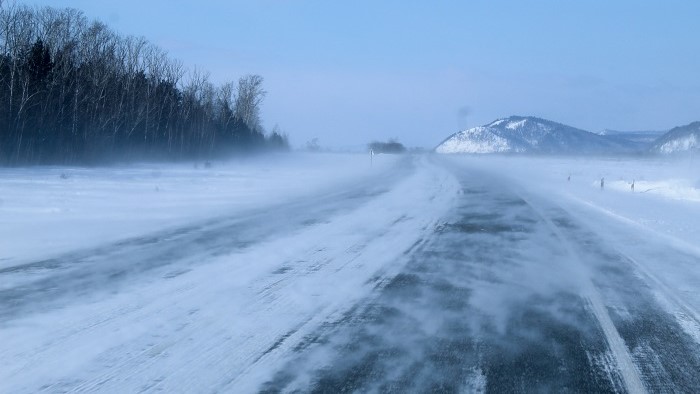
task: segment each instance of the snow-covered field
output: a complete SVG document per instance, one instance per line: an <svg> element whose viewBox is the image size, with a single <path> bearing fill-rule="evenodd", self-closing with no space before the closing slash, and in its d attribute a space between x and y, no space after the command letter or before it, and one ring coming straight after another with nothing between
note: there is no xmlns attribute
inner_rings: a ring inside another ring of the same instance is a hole
<svg viewBox="0 0 700 394"><path fill-rule="evenodd" d="M46 167L0 169L0 269L30 259L37 259L81 248L143 235L161 229L185 224L200 219L225 215L292 200L301 196L329 190L358 180L374 171L383 170L397 159L391 156L378 156L370 169L370 159L364 155L344 154L298 154L269 156L261 158L227 162L214 162L210 169L205 167L203 162L174 165L157 163L101 168Z"/></svg>
<svg viewBox="0 0 700 394"><path fill-rule="evenodd" d="M697 391L700 385L700 209L698 164L689 160L416 155L376 156L371 166L367 155L295 154L216 164L211 168L149 164L97 169L63 168L0 169L0 392L146 392L364 391L512 391L522 387L554 391Z"/></svg>

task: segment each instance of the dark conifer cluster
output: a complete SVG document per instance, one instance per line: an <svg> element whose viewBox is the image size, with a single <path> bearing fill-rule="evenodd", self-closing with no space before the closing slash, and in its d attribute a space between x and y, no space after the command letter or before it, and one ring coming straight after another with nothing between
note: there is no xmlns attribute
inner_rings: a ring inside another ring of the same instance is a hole
<svg viewBox="0 0 700 394"><path fill-rule="evenodd" d="M386 142L375 141L368 144L368 148L374 153L390 153L395 154L407 152L405 146L396 140L392 139Z"/></svg>
<svg viewBox="0 0 700 394"><path fill-rule="evenodd" d="M89 21L80 11L73 9L35 8L0 1L0 165L94 163L115 160L153 158L170 160L177 159L206 158L265 149L287 149L287 139L276 129L266 137L260 120L260 106L265 95L262 76L254 75L244 76L237 81L218 86L210 82L207 74L196 71L188 73L180 62L171 58L162 50L142 38L120 36L98 21Z"/></svg>

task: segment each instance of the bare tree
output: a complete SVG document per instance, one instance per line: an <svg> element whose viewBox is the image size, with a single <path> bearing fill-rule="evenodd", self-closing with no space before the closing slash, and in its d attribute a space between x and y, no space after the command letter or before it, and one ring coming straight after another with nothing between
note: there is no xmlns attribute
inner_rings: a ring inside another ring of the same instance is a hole
<svg viewBox="0 0 700 394"><path fill-rule="evenodd" d="M267 92L262 88L263 78L258 75L247 75L239 79L236 95L235 108L235 114L252 130L258 130L260 126L260 106Z"/></svg>
<svg viewBox="0 0 700 394"><path fill-rule="evenodd" d="M0 163L61 163L93 160L104 154L143 154L155 152L167 157L190 157L198 155L222 154L238 149L249 149L278 145L286 139L277 128L266 140L261 123L260 108L266 93L262 87L263 79L257 75L246 76L233 83L216 86L210 82L209 74L196 70L188 74L181 62L168 57L167 53L143 38L119 36L103 23L88 20L83 13L75 9L33 8L6 0L0 0Z"/></svg>

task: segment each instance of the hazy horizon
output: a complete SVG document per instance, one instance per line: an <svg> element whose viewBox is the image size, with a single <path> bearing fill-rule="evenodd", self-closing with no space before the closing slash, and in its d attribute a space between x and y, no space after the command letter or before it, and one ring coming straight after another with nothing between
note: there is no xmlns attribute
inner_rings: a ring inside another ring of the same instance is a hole
<svg viewBox="0 0 700 394"><path fill-rule="evenodd" d="M695 18L700 14L700 3L678 1L653 4L625 1L614 4L544 1L529 5L518 2L444 2L439 4L411 2L328 3L319 1L289 2L270 0L254 2L211 1L202 6L183 1L115 2L78 0L29 0L17 2L30 5L77 8L121 33L142 36L181 60L187 68L209 71L214 82L233 80L250 73L263 75L268 94L262 110L264 124L269 130L277 123L297 147L316 137L322 146L337 147L359 146L375 139L397 138L407 146L432 147L456 131L512 115L537 116L593 132L605 130L667 130L699 119L700 97L700 46Z"/></svg>

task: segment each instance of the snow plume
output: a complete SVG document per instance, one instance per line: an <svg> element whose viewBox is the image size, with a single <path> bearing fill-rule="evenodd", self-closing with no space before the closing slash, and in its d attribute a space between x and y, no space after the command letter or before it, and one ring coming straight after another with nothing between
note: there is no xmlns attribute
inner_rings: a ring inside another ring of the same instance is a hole
<svg viewBox="0 0 700 394"><path fill-rule="evenodd" d="M349 154L299 154L265 155L253 158L211 163L193 162L182 164L149 163L94 168L62 167L6 168L0 170L0 268L22 263L28 259L41 259L92 245L142 236L166 227L186 226L195 220L220 216L224 212L230 215L299 198L316 190L323 194L347 184L352 185L369 175L381 173L395 164L399 157L388 155L374 158L373 168L365 155Z"/></svg>
<svg viewBox="0 0 700 394"><path fill-rule="evenodd" d="M288 391L302 390L311 386L321 391L338 391L352 378L360 391L380 391L388 387L400 390L428 391L432 387L450 388L456 391L485 386L486 378L482 368L492 349L507 349L507 357L516 357L537 344L550 342L546 335L565 336L571 331L582 332L583 338L566 338L570 343L591 342L602 350L604 344L594 339L597 328L588 309L592 275L584 264L591 263L568 245L571 235L557 231L557 226L566 226L552 206L509 185L492 174L455 166L453 170L461 184L458 203L447 214L434 233L411 248L404 269L376 284L380 291L361 305L319 332L290 363L267 382L265 389ZM365 377L362 371L373 371L373 377ZM465 381L463 371L472 371Z"/></svg>
<svg viewBox="0 0 700 394"><path fill-rule="evenodd" d="M22 224L20 211L33 213L25 218L40 223L59 212L40 212L42 198L53 197L55 206L75 209L77 216L66 213L64 227L85 234L77 219L94 214L96 221L115 226L125 211L160 229L116 242L86 240L82 250L42 260L17 246L1 268L0 295L13 302L0 304L0 336L13 339L0 342L0 391L16 392L97 390L106 391L196 391L206 386L215 391L437 391L555 391L589 388L592 381L600 391L642 392L651 379L673 389L698 386L700 301L697 240L700 236L700 207L688 192L698 177L694 161L405 155L395 158L379 156L372 167L365 156L295 157L273 166L190 168L160 168L161 174L136 168L119 174L103 169L44 174L24 169L7 169L0 218ZM638 187L671 185L670 179L681 179L675 194ZM172 214L185 224L172 226L158 220L157 212ZM683 372L671 378L663 376L661 365ZM123 229L141 229L136 220L123 220ZM29 237L28 224L14 232ZM153 201L172 204L160 212ZM45 236L52 232L39 228L35 234ZM596 185L605 176L606 190ZM210 203L212 212L198 209Z"/></svg>
<svg viewBox="0 0 700 394"><path fill-rule="evenodd" d="M619 177L679 172L676 163L665 169L659 164L633 160L491 158L451 157L444 159L461 185L457 204L445 216L434 233L411 248L401 270L376 283L378 292L321 329L299 348L297 355L265 384L264 389L291 391L312 388L329 392L352 388L362 391L428 391L436 386L448 392L487 389L506 391L520 373L553 378L547 383L569 387L566 378L579 379L583 371L603 374L610 391L643 392L647 383L638 367L638 355L622 326L636 322L632 310L650 311L655 309L654 296L637 290L648 288L634 272L637 262L652 274L691 292L697 280L692 257L684 257L689 265L682 270L652 264L657 258L632 260L633 256L654 256L654 251L664 246L636 246L631 252L620 245L636 245L628 239L619 240L619 234L639 235L584 207L568 194L630 217L653 206L663 207L654 195L615 188ZM695 300L679 312L669 306L669 316L679 316L679 330L697 333L687 316L700 302ZM610 189L603 192L592 182L602 176L611 178ZM668 299L690 299L687 295Z"/></svg>
<svg viewBox="0 0 700 394"><path fill-rule="evenodd" d="M256 200L259 205L242 211L233 205L229 214L210 217L200 212L201 217L188 225L116 243L86 248L83 260L70 254L57 259L3 270L3 295L13 297L13 304L0 305L0 317L8 324L0 328L0 337L14 339L0 342L0 392L34 392L43 387L61 391L137 391L147 386L151 390L196 391L205 385L223 391L255 392L264 379L333 322L340 323L352 308L402 269L411 250L433 232L438 221L454 203L459 187L450 173L430 163L427 157L380 158L371 168L364 155L353 155L345 162L335 155L313 157L311 169L293 159L285 165L318 178L305 180L306 192L298 191L299 177L279 178L287 171L271 174L258 167L250 173L283 183L269 186L266 181L235 191L264 194L266 184L282 196L283 202ZM191 188L191 184L161 182L166 187ZM313 171L320 168L325 177Z"/></svg>

